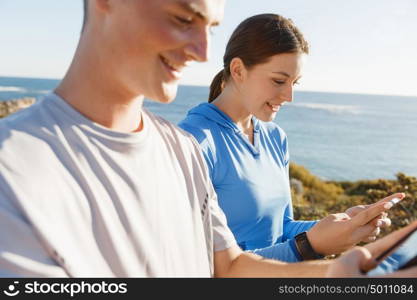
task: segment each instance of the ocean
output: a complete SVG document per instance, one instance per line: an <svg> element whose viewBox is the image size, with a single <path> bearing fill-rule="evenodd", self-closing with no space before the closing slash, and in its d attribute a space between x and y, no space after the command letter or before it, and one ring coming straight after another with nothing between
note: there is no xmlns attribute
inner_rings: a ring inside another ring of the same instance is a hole
<svg viewBox="0 0 417 300"><path fill-rule="evenodd" d="M306 167L314 174L326 180L351 180L384 178L388 179L395 178L395 174L400 172L413 176L417 176L417 97L314 92L299 91L295 93L294 102L282 107L275 120L285 131L288 136L291 160ZM188 110L199 103L207 101L208 87L180 86L176 100L170 104L160 104L146 100L145 105L148 109L176 124L184 118ZM58 80L22 78L0 77L0 101L16 98L27 97L35 97L39 99L54 88L57 84Z"/></svg>

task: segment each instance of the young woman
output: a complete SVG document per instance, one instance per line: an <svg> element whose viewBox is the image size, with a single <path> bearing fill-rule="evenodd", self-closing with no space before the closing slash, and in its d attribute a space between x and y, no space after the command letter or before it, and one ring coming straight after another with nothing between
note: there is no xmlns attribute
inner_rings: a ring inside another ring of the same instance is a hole
<svg viewBox="0 0 417 300"><path fill-rule="evenodd" d="M354 207L343 213L331 215L320 221L293 221L293 215L288 171L289 161L287 138L283 130L272 121L282 105L293 100L293 86L300 80L303 61L308 51L308 45L301 33L290 20L276 14L264 14L251 17L242 22L233 33L228 43L224 57L224 69L215 76L210 88L209 103L204 103L190 110L186 118L178 125L195 136L202 148L219 202L227 217L228 223L242 249L252 251L262 256L291 262L322 257L324 255L339 253L346 250L361 241L370 241L375 239L380 227L389 226L391 221L384 214L370 222L364 223L354 216L366 213L366 206Z"/></svg>

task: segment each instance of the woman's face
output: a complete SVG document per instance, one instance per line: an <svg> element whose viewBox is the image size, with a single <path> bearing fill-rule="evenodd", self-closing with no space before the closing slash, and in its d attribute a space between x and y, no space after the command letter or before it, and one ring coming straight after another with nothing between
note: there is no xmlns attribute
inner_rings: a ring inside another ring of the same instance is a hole
<svg viewBox="0 0 417 300"><path fill-rule="evenodd" d="M285 53L272 56L266 63L256 65L249 69L245 69L244 76L239 84L239 88L242 96L241 100L244 107L248 112L264 122L272 121L275 117L281 106L286 102L291 102L293 99L293 90L294 86L301 77L301 71L305 54L299 53Z"/></svg>

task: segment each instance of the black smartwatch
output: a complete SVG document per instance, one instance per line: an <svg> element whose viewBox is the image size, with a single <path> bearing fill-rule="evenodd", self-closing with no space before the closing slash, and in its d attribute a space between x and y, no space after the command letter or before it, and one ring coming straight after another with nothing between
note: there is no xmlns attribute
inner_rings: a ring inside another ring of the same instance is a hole
<svg viewBox="0 0 417 300"><path fill-rule="evenodd" d="M295 244L298 251L303 260L312 260L321 259L325 257L315 252L310 243L308 239L306 231L301 233L295 236Z"/></svg>

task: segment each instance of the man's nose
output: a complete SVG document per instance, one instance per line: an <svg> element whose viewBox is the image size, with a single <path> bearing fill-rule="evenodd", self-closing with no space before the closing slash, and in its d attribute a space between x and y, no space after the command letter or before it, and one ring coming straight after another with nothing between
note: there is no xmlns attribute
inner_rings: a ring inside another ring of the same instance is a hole
<svg viewBox="0 0 417 300"><path fill-rule="evenodd" d="M205 62L208 60L209 56L209 47L210 39L208 29L204 30L202 30L197 33L191 37L191 41L188 44L185 49L185 52L189 60L194 60L200 62Z"/></svg>

